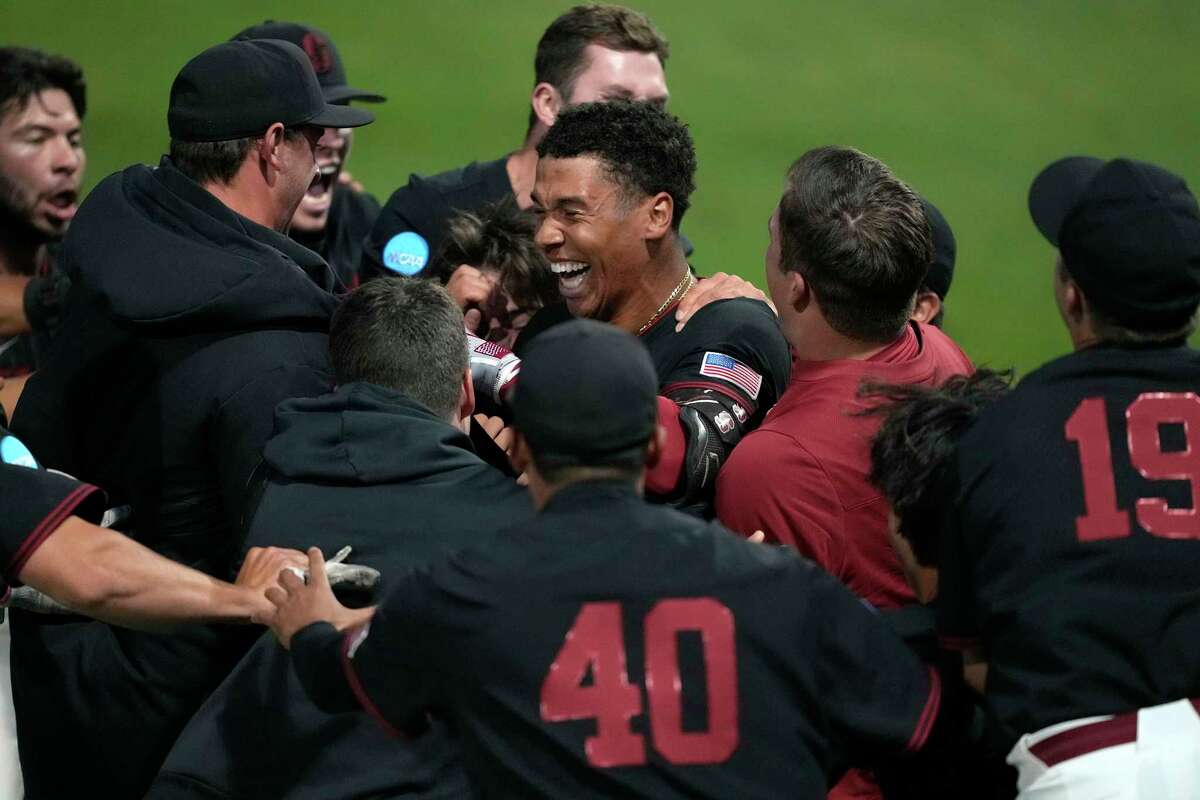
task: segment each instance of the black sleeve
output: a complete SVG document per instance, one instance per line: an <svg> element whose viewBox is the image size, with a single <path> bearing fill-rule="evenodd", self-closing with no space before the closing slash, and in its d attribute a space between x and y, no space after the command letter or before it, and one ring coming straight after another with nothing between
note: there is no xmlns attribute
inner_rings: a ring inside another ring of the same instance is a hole
<svg viewBox="0 0 1200 800"><path fill-rule="evenodd" d="M318 370L305 366L284 366L263 373L224 400L212 419L212 435L210 439L210 451L215 462L223 501L229 523L239 529L251 488L250 478L262 456L263 447L273 431L275 407L283 400L295 397L313 397L328 391L330 387L329 377Z"/></svg>
<svg viewBox="0 0 1200 800"><path fill-rule="evenodd" d="M60 315L72 282L61 270L49 274L32 278L26 287L23 297L24 313L31 329L35 331L52 331L57 329Z"/></svg>
<svg viewBox="0 0 1200 800"><path fill-rule="evenodd" d="M963 508L957 470L957 457L950 459L938 493L945 499L939 527L941 551L939 565L937 608L937 622L940 645L948 649L961 650L973 648L979 641L975 610L971 560L964 537L965 532L961 517Z"/></svg>
<svg viewBox="0 0 1200 800"><path fill-rule="evenodd" d="M398 735L422 717L435 701L434 682L439 669L437 636L429 634L439 626L437 601L442 593L429 570L422 570L399 582L378 608L369 624L338 636L331 626L314 625L304 629L305 637L292 651L297 671L315 704L326 710L344 710L352 696L356 707L361 707L377 720L389 734ZM336 644L329 633L337 637Z"/></svg>
<svg viewBox="0 0 1200 800"><path fill-rule="evenodd" d="M819 663L817 684L827 710L832 732L859 763L902 751L915 751L923 747L937 719L941 700L941 683L937 673L916 656L879 614L831 578L826 582L821 599L812 601L822 627L817 648L812 655Z"/></svg>
<svg viewBox="0 0 1200 800"><path fill-rule="evenodd" d="M332 714L359 709L359 702L346 678L342 656L345 637L327 622L317 622L302 629L293 636L291 646L292 659L299 679L313 703L324 712Z"/></svg>
<svg viewBox="0 0 1200 800"><path fill-rule="evenodd" d="M0 517L0 561L5 579L14 584L30 557L37 549L69 516L76 515L95 520L103 513L104 495L95 487L58 474L10 464L0 464L0 497L4 497L4 507Z"/></svg>
<svg viewBox="0 0 1200 800"><path fill-rule="evenodd" d="M712 496L718 472L739 440L757 425L785 388L790 366L788 350L773 313L763 302L741 298L716 302L698 311L680 334L687 337L684 354L660 380L660 393L680 406L679 418L686 440L683 462L683 479L676 484L676 492L685 503L705 501ZM669 495L665 499L680 499Z"/></svg>

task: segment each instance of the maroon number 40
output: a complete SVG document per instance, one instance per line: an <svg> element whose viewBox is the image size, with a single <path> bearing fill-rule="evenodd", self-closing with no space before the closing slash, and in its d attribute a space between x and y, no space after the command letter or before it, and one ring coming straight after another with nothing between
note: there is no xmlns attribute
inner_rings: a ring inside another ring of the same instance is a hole
<svg viewBox="0 0 1200 800"><path fill-rule="evenodd" d="M1134 468L1146 479L1189 481L1193 503L1187 508L1171 508L1165 498L1139 498L1134 510L1138 524L1152 535L1172 539L1200 539L1200 512L1196 505L1200 488L1200 450L1197 439L1200 434L1200 398L1193 393L1142 393L1127 407L1125 414L1128 454ZM1086 542L1127 537L1132 533L1128 510L1118 508L1109 427L1104 397L1083 399L1065 425L1065 437L1078 445L1083 483L1085 514L1076 518L1077 539ZM1179 451L1163 452L1159 426L1165 424L1182 424L1187 446Z"/></svg>
<svg viewBox="0 0 1200 800"><path fill-rule="evenodd" d="M645 691L649 701L649 727L655 749L671 764L718 764L728 759L738 747L738 705L734 617L728 608L711 597L660 600L646 615L643 625L645 640ZM541 685L540 716L547 722L596 719L596 734L585 741L587 763L602 768L643 765L647 760L644 736L633 731L629 720L642 712L642 688L629 683L622 626L622 608L618 602L590 602L583 605ZM705 731L684 731L682 724L682 686L678 658L678 634L685 631L700 633L705 667L708 723ZM582 685L590 670L591 684Z"/></svg>

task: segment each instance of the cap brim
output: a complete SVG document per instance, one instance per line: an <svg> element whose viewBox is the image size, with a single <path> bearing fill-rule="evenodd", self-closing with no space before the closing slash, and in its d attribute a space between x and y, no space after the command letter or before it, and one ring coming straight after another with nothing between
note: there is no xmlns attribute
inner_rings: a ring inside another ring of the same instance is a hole
<svg viewBox="0 0 1200 800"><path fill-rule="evenodd" d="M1064 221L1078 203L1086 187L1107 163L1096 157L1074 156L1061 159L1051 164L1039 173L1031 185L1028 201L1030 213L1034 223L1043 236L1057 247L1059 236Z"/></svg>
<svg viewBox="0 0 1200 800"><path fill-rule="evenodd" d="M352 128L366 125L374 121L375 117L371 112L346 105L333 105L327 103L324 109L306 122L311 125L328 128Z"/></svg>
<svg viewBox="0 0 1200 800"><path fill-rule="evenodd" d="M322 87L322 92L327 103L342 104L354 100L371 103L381 103L386 101L386 97L370 91L347 86L333 86L329 87Z"/></svg>

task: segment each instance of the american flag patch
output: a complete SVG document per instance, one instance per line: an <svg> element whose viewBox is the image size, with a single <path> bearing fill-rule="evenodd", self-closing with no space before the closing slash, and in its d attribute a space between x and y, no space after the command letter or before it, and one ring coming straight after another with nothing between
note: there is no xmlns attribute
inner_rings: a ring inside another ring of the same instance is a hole
<svg viewBox="0 0 1200 800"><path fill-rule="evenodd" d="M739 361L725 354L710 351L705 353L700 370L701 375L718 378L733 384L745 391L751 399L757 399L762 384L762 376Z"/></svg>
<svg viewBox="0 0 1200 800"><path fill-rule="evenodd" d="M505 356L510 351L502 345L498 343L489 341L483 341L474 348L474 352L487 356L499 358Z"/></svg>

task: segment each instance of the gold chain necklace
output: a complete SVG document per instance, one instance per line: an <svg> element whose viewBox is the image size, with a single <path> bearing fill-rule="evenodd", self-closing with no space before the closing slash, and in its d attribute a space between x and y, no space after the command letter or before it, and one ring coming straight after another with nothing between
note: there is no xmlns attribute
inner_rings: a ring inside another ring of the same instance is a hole
<svg viewBox="0 0 1200 800"><path fill-rule="evenodd" d="M681 300L695 283L695 279L689 268L680 283L676 286L668 297L658 308L646 323L641 326L637 335L640 336L652 327L655 323L659 321L664 312L677 300Z"/></svg>

